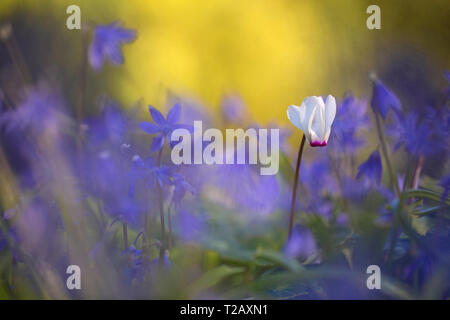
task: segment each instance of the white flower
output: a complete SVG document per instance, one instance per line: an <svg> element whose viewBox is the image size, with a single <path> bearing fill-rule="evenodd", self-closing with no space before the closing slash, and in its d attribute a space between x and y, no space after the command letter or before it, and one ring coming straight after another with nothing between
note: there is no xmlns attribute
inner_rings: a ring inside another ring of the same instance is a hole
<svg viewBox="0 0 450 320"><path fill-rule="evenodd" d="M287 112L288 119L292 122L292 124L303 131L309 143L312 147L322 146L326 146L331 132L331 126L334 120L336 113L336 101L334 97L328 94L325 104L322 97L313 96L305 98L301 106L300 107L293 105L289 106Z"/></svg>

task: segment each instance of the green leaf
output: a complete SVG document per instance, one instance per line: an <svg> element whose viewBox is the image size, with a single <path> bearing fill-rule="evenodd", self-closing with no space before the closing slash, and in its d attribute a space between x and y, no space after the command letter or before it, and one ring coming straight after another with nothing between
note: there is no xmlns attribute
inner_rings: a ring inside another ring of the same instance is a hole
<svg viewBox="0 0 450 320"><path fill-rule="evenodd" d="M277 252L269 250L262 249L258 249L256 253L255 254L255 258L257 258L267 260L273 263L278 266L282 267L292 272L299 272L304 271L304 269L300 263L295 260L287 258L281 254Z"/></svg>
<svg viewBox="0 0 450 320"><path fill-rule="evenodd" d="M434 191L423 189L417 189L413 190L408 190L403 192L402 195L407 198L413 198L415 197L428 199L439 202L443 202L447 205L450 205L450 197L445 198L447 199L442 199L442 195L439 193Z"/></svg>
<svg viewBox="0 0 450 320"><path fill-rule="evenodd" d="M213 287L226 278L238 274L242 273L247 269L244 267L236 267L225 265L221 265L217 267L208 271L202 276L194 282L191 286L190 290L193 295L195 295L205 290Z"/></svg>

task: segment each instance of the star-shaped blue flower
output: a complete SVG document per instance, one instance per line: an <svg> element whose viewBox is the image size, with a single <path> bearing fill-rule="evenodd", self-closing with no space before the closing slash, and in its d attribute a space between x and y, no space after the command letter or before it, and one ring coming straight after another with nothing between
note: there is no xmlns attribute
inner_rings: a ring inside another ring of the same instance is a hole
<svg viewBox="0 0 450 320"><path fill-rule="evenodd" d="M151 152L159 151L163 146L167 137L170 141L170 136L173 130L181 128L189 129L187 125L177 124L180 118L181 112L181 108L180 104L175 104L171 110L167 113L167 120L162 113L155 108L149 105L149 111L154 123L148 122L142 122L138 125L142 130L149 134L157 134L157 136L153 139L151 147ZM172 148L177 142L172 142L171 140L170 144Z"/></svg>
<svg viewBox="0 0 450 320"><path fill-rule="evenodd" d="M107 25L98 25L94 30L92 43L90 45L88 51L88 59L93 69L97 71L101 69L105 60L109 60L112 64L117 65L123 64L124 60L121 49L121 45L125 43L129 43L135 40L137 35L135 30L122 28L117 21Z"/></svg>

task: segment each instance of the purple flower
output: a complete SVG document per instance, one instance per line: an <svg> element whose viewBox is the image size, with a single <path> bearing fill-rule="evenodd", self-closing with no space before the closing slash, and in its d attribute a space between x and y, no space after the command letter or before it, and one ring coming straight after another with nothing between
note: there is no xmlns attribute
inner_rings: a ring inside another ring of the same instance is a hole
<svg viewBox="0 0 450 320"><path fill-rule="evenodd" d="M337 193L338 186L332 170L332 166L333 164L330 159L326 156L326 152L321 153L317 151L317 155L314 160L310 163L305 163L300 171L300 182L307 190L312 201L317 201L317 198L323 195L324 193L333 195Z"/></svg>
<svg viewBox="0 0 450 320"><path fill-rule="evenodd" d="M305 260L310 257L314 254L318 252L318 249L315 238L310 230L304 227L300 226L296 226L294 229L291 237L285 246L283 250L284 254L288 257L293 259L298 258Z"/></svg>
<svg viewBox="0 0 450 320"><path fill-rule="evenodd" d="M194 214L182 208L177 214L174 223L174 230L181 239L186 242L200 242L205 240L205 233L207 226L207 216L205 215Z"/></svg>
<svg viewBox="0 0 450 320"><path fill-rule="evenodd" d="M374 112L380 114L384 120L387 115L389 110L391 109L397 112L401 112L401 105L400 101L393 92L392 92L379 80L373 77L373 90L371 102L371 106Z"/></svg>
<svg viewBox="0 0 450 320"><path fill-rule="evenodd" d="M132 159L132 165L131 169L129 173L130 180L129 191L128 193L130 197L133 197L137 181L142 180L148 188L152 188L158 184L161 187L167 187L173 184L172 180L174 175L171 167L167 166L157 166L152 158L148 158L144 160L138 155L134 155Z"/></svg>
<svg viewBox="0 0 450 320"><path fill-rule="evenodd" d="M89 61L93 69L97 71L101 69L106 59L115 65L123 64L124 60L121 50L121 45L125 43L130 43L136 39L136 30L121 28L118 22L114 22L108 25L99 25L95 28L92 42L89 47L88 55Z"/></svg>
<svg viewBox="0 0 450 320"><path fill-rule="evenodd" d="M169 111L167 115L167 120L162 114L162 113L155 108L149 105L149 111L154 123L148 122L141 122L139 125L142 130L149 134L157 134L157 136L153 139L151 147L151 151L154 152L162 149L165 142L166 136L169 140L171 134L173 130L180 128L184 128L188 129L188 126L177 124L180 118L181 112L181 108L180 104L175 104L173 108ZM177 142L172 142L171 140L170 144L172 148Z"/></svg>
<svg viewBox="0 0 450 320"><path fill-rule="evenodd" d="M379 186L381 182L382 172L382 164L380 155L378 150L373 151L367 160L358 167L357 179L364 177L366 178L376 186Z"/></svg>
<svg viewBox="0 0 450 320"><path fill-rule="evenodd" d="M243 123L248 116L246 106L242 98L238 95L227 95L223 97L221 104L222 113L225 120L231 123Z"/></svg>
<svg viewBox="0 0 450 320"><path fill-rule="evenodd" d="M337 114L333 126L333 131L331 132L331 136L336 142L329 146L337 153L347 153L354 154L358 149L364 145L365 140L358 136L362 128L367 130L370 124L367 112L367 102L364 100L356 100L352 95L347 95L340 104L337 110Z"/></svg>
<svg viewBox="0 0 450 320"><path fill-rule="evenodd" d="M374 183L368 179L364 179L356 180L352 177L342 177L342 195L346 198L356 202L362 201L367 194L370 190Z"/></svg>
<svg viewBox="0 0 450 320"><path fill-rule="evenodd" d="M313 162L302 164L299 180L301 185L302 196L300 200L300 206L305 212L317 214L327 219L331 218L333 213L333 206L329 199L331 195L336 195L338 192L338 184L336 180L331 167L333 164L327 156L325 149L323 152L319 151L318 152Z"/></svg>
<svg viewBox="0 0 450 320"><path fill-rule="evenodd" d="M7 132L15 130L20 130L31 129L35 133L41 133L50 132L56 134L62 130L63 121L66 119L63 100L58 91L52 88L49 83L41 80L38 85L27 90L23 99L16 109L9 111L3 113L0 118L0 126L4 125Z"/></svg>
<svg viewBox="0 0 450 320"><path fill-rule="evenodd" d="M177 206L180 204L182 199L183 199L187 192L189 192L194 195L196 191L194 187L186 181L182 175L178 174L176 174L173 179L174 189L172 198L172 202Z"/></svg>
<svg viewBox="0 0 450 320"><path fill-rule="evenodd" d="M116 102L109 100L102 106L102 112L100 116L95 118L89 119L85 122L89 139L88 144L92 147L97 147L103 144L106 144L114 148L126 142L127 126L132 126L132 121L119 107Z"/></svg>
<svg viewBox="0 0 450 320"><path fill-rule="evenodd" d="M226 196L236 208L238 212L244 212L248 214L247 218L260 218L269 215L278 208L280 197L280 186L275 175L259 175L259 169L253 165L232 164L234 165L219 165L215 167L213 175L218 178L217 181L209 180L213 187L218 187Z"/></svg>
<svg viewBox="0 0 450 320"><path fill-rule="evenodd" d="M396 150L402 146L404 146L407 152L412 155L417 156L423 155L430 156L438 153L444 149L448 149L448 134L446 124L442 123L442 119L445 119L445 115L442 115L432 108L427 108L427 114L433 115L426 117L420 117L418 112L415 110L408 112L405 116L397 115L395 122L387 127L386 133L394 140L394 150Z"/></svg>

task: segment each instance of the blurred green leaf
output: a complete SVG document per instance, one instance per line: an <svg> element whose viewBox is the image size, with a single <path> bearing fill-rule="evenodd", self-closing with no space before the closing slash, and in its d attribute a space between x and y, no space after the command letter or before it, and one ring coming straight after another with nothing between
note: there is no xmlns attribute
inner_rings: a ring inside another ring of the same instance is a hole
<svg viewBox="0 0 450 320"><path fill-rule="evenodd" d="M242 273L247 269L243 267L236 267L225 265L221 265L217 267L208 271L191 285L190 291L194 296L201 292L205 290L213 287L226 278L238 274Z"/></svg>

